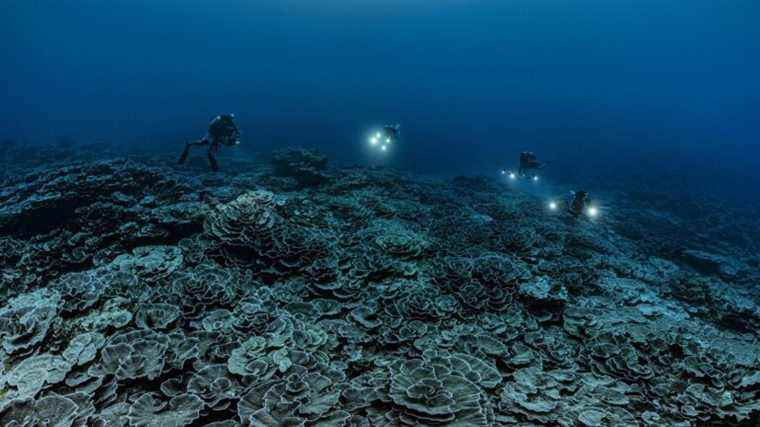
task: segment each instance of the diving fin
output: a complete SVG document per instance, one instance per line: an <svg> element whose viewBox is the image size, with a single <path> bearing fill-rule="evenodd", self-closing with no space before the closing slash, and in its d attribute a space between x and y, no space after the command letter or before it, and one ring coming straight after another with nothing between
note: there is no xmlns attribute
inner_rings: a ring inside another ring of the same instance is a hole
<svg viewBox="0 0 760 427"><path fill-rule="evenodd" d="M180 165L184 164L188 157L190 148L190 144L187 144L179 159L178 164Z"/></svg>

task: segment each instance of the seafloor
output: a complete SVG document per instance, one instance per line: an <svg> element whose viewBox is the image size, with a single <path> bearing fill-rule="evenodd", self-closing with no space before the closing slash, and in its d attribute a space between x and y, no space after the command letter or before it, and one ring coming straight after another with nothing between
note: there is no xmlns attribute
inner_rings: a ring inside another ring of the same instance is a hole
<svg viewBox="0 0 760 427"><path fill-rule="evenodd" d="M274 155L271 164L221 160L227 172L207 174L202 163L182 169L151 159L100 159L81 148L74 155L64 147L11 158L8 151L0 196L0 359L0 425L6 426L535 426L623 426L758 425L760 421L760 272L760 226L756 217L705 201L690 205L633 192L617 198L599 220L576 219L544 209L544 201L487 178L469 177L435 181L380 168L329 168L318 154L300 149Z"/></svg>

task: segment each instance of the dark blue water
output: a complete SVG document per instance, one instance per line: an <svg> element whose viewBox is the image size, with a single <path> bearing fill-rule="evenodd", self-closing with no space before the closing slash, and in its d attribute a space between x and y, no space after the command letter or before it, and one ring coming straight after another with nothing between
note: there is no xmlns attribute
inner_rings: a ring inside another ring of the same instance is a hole
<svg viewBox="0 0 760 427"><path fill-rule="evenodd" d="M236 112L244 135L243 150L259 153L282 144L316 146L343 163L366 163L365 132L371 126L388 122L403 123L404 144L384 161L395 166L430 173L490 173L516 161L516 152L529 148L554 161L553 172L555 181L623 182L649 180L649 185L687 187L750 200L756 198L760 172L760 78L760 3L750 0L718 2L704 0L566 1L305 1L94 1L5 2L0 30L2 77L0 96L0 136L46 144L63 135L85 142L108 140L134 147L170 146L203 133L209 117L221 112Z"/></svg>

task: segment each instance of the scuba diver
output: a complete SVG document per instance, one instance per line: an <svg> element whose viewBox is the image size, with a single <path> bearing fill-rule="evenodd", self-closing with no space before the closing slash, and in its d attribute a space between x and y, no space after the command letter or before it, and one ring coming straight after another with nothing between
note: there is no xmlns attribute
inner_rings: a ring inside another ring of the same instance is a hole
<svg viewBox="0 0 760 427"><path fill-rule="evenodd" d="M390 146L398 142L400 135L400 127L399 123L394 125L384 125L381 130L372 135L369 140L371 145L383 151L387 151Z"/></svg>
<svg viewBox="0 0 760 427"><path fill-rule="evenodd" d="M590 197L588 191L578 190L580 191L571 192L569 198L567 207L569 212L575 217L579 216L585 212L591 213L590 209Z"/></svg>
<svg viewBox="0 0 760 427"><path fill-rule="evenodd" d="M382 142L388 144L397 142L400 137L400 124L393 125L385 125L382 130Z"/></svg>
<svg viewBox="0 0 760 427"><path fill-rule="evenodd" d="M235 146L240 144L240 133L233 120L234 116L233 114L218 115L210 121L208 132L204 137L197 141L187 143L179 159L179 165L184 164L187 159L189 152L191 146L204 146L208 145L207 155L211 169L215 172L219 170L218 164L215 157L221 146Z"/></svg>
<svg viewBox="0 0 760 427"><path fill-rule="evenodd" d="M533 152L525 151L520 153L520 157L518 173L519 177L524 177L528 171L532 170L536 170L543 169L549 162L539 162L536 156Z"/></svg>

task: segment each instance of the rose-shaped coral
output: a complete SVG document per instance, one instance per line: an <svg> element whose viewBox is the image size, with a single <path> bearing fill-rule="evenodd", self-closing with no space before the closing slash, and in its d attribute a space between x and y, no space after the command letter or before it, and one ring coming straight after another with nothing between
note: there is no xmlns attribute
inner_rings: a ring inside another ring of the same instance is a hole
<svg viewBox="0 0 760 427"><path fill-rule="evenodd" d="M456 423L460 425L487 426L485 414L480 402L482 396L480 388L475 384L444 366L425 363L422 359L409 361L400 361L390 367L391 373L391 383L390 396L392 400L401 410L400 417L419 424L437 424Z"/></svg>

